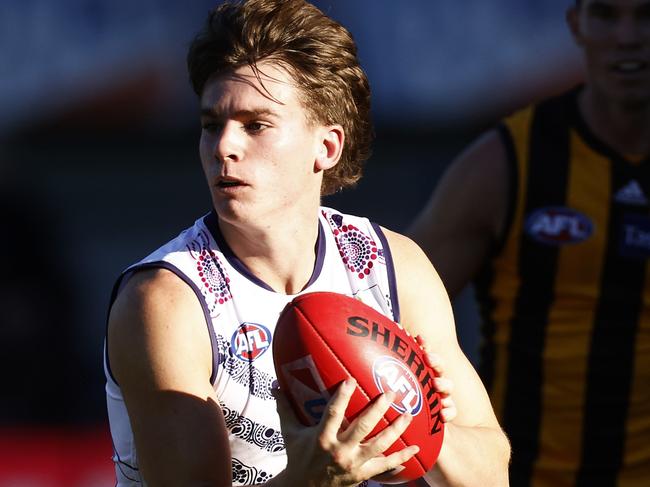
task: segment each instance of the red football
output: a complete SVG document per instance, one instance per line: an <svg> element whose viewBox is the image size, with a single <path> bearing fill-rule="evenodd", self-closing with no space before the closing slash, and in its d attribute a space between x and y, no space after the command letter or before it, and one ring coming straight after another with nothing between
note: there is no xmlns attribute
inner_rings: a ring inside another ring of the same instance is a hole
<svg viewBox="0 0 650 487"><path fill-rule="evenodd" d="M374 436L407 410L413 415L413 420L401 436L384 454L389 454L416 443L421 450L404 465L405 469L392 479L395 483L409 481L420 477L434 465L442 444L444 429L440 414L440 398L433 386L434 371L424 363L423 351L417 342L398 324L356 299L340 294L328 292L316 292L299 295L283 310L276 327L273 340L273 354L278 381L301 422L306 425L314 425L319 421L325 405L340 383L350 376L356 379L357 385L346 411L346 419L351 421L375 398L384 391L393 390L398 395L369 437Z"/></svg>

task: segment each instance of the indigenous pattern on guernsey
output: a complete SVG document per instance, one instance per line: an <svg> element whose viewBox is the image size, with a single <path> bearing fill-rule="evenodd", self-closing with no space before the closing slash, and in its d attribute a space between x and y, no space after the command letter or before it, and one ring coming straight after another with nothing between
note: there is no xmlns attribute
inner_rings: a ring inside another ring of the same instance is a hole
<svg viewBox="0 0 650 487"><path fill-rule="evenodd" d="M234 457L232 460L232 469L233 485L247 485L260 484L265 482L272 478L272 475L265 471L252 466L246 465Z"/></svg>
<svg viewBox="0 0 650 487"><path fill-rule="evenodd" d="M296 296L277 293L251 273L233 253L221 235L216 214L209 213L168 243L141 261L125 270L116 284L113 300L127 279L136 271L146 268L164 268L173 272L193 289L203 309L212 342L213 360L212 382L230 434L233 485L239 486L263 483L286 467L286 452L274 400L269 390L276 378L270 349L276 322L285 305ZM356 297L393 320L400 321L392 259L382 228L364 218L343 214L324 206L320 211L316 262L311 278L303 292L330 291ZM105 353L106 391L118 487L143 486L128 416L119 386L113 378ZM374 482L366 482L367 487L378 485Z"/></svg>
<svg viewBox="0 0 650 487"><path fill-rule="evenodd" d="M206 301L209 311L212 312L216 309L216 306L228 302L232 297L229 286L230 279L223 264L215 252L209 246L210 240L206 232L202 230L198 234L196 239L187 244L187 248L191 256L195 261L197 275L200 279L199 287Z"/></svg>
<svg viewBox="0 0 650 487"><path fill-rule="evenodd" d="M270 390L275 380L275 375L251 366L247 363L235 358L234 354L230 345L230 341L226 340L221 336L217 334L218 358L219 364L230 378L248 390L250 394L263 400L273 400Z"/></svg>
<svg viewBox="0 0 650 487"><path fill-rule="evenodd" d="M646 195L650 195L650 159L632 162L606 145L589 130L577 107L578 89L521 111L506 119L499 130L510 159L511 200L510 222L501 245L475 284L483 318L484 337L480 371L499 419L510 439L513 452L510 475L511 485L544 487L620 485L631 486L650 485L650 303L650 208Z"/></svg>

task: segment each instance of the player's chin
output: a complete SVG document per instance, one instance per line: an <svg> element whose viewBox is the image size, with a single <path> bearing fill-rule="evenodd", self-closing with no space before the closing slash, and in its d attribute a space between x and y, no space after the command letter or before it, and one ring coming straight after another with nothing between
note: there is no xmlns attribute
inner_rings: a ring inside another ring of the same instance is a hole
<svg viewBox="0 0 650 487"><path fill-rule="evenodd" d="M234 223L244 221L249 217L249 208L244 203L233 198L218 198L213 195L212 201L213 203L213 207L219 217L220 220L230 223Z"/></svg>

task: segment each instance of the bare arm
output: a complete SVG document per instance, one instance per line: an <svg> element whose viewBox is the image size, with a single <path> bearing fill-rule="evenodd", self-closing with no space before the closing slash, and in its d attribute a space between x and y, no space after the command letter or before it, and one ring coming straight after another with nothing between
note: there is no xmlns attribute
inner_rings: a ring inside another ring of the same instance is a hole
<svg viewBox="0 0 650 487"><path fill-rule="evenodd" d="M142 474L149 486L231 486L231 459L225 422L210 382L212 358L208 331L200 304L191 289L173 274L167 270L141 271L133 276L117 299L111 311L108 333L109 355L112 370L121 388L129 414Z"/></svg>
<svg viewBox="0 0 650 487"><path fill-rule="evenodd" d="M446 430L443 444L437 464L427 476L429 482L437 486L474 486L479 485L508 486L509 444L497 421L485 389L477 374L461 350L456 337L452 311L448 296L440 279L421 249L406 237L386 231L390 244L395 263L402 323L413 336L421 335L430 351L440 356L445 365L445 378L453 384L452 396L458 413L453 421L445 424Z"/></svg>
<svg viewBox="0 0 650 487"><path fill-rule="evenodd" d="M499 134L494 129L481 137L456 159L445 173L428 202L409 229L409 234L423 249L439 273L450 295L454 297L473 279L495 243L504 231L508 201L508 169L505 150Z"/></svg>

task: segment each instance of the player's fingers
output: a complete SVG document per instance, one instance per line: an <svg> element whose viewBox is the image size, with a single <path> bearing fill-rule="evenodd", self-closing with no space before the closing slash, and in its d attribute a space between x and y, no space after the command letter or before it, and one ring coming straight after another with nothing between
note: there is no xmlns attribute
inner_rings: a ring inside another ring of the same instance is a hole
<svg viewBox="0 0 650 487"><path fill-rule="evenodd" d="M437 376L444 375L445 370L443 358L438 354L430 352L426 352L424 356L426 364L433 369Z"/></svg>
<svg viewBox="0 0 650 487"><path fill-rule="evenodd" d="M446 396L441 398L441 404L442 408L446 408L455 407L455 402L452 397L453 396Z"/></svg>
<svg viewBox="0 0 650 487"><path fill-rule="evenodd" d="M445 398L441 401L442 407L440 413L443 422L447 423L452 421L456 418L457 414L457 409L453 400L449 397Z"/></svg>
<svg viewBox="0 0 650 487"><path fill-rule="evenodd" d="M326 446L333 443L337 442L337 437L345 418L345 412L351 397L356 388L356 380L350 377L342 382L326 406L323 416L320 422L321 432L321 440Z"/></svg>
<svg viewBox="0 0 650 487"><path fill-rule="evenodd" d="M433 381L434 386L439 393L442 397L448 396L452 393L454 386L453 380L443 377L435 377Z"/></svg>
<svg viewBox="0 0 650 487"><path fill-rule="evenodd" d="M395 442L406 429L412 421L413 417L410 413L403 413L389 425L371 439L365 442L363 446L365 458L369 459L382 454L386 450Z"/></svg>
<svg viewBox="0 0 650 487"><path fill-rule="evenodd" d="M389 479L403 469L402 464L406 462L419 452L419 447L415 444L404 449L386 456L381 455L373 457L365 463L363 468L364 472L364 478Z"/></svg>
<svg viewBox="0 0 650 487"><path fill-rule="evenodd" d="M432 368L436 373L436 375L444 375L444 362L441 356L435 353L429 351L427 344L421 335L417 335L415 338L416 342L420 345L420 347L424 352L424 358L425 364Z"/></svg>
<svg viewBox="0 0 650 487"><path fill-rule="evenodd" d="M362 413L358 415L346 430L339 436L342 441L348 443L358 443L364 440L372 431L380 420L381 420L395 398L395 391L387 391L376 398Z"/></svg>

